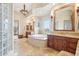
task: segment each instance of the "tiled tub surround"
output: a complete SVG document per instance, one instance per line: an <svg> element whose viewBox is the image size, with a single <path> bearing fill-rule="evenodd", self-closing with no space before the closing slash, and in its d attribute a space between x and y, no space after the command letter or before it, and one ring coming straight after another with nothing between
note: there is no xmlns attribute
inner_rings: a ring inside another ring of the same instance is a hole
<svg viewBox="0 0 79 59"><path fill-rule="evenodd" d="M40 48L46 48L47 46L47 35L37 34L33 35L29 35L29 37L27 41L32 45Z"/></svg>

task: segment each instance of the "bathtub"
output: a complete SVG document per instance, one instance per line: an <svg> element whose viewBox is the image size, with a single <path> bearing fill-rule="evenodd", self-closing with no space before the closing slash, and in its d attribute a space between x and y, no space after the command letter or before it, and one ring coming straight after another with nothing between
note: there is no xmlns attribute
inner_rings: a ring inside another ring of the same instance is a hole
<svg viewBox="0 0 79 59"><path fill-rule="evenodd" d="M42 48L46 48L47 46L47 35L40 34L37 34L33 35L29 35L28 37L28 41L27 39L28 43L29 43L34 46L37 47Z"/></svg>

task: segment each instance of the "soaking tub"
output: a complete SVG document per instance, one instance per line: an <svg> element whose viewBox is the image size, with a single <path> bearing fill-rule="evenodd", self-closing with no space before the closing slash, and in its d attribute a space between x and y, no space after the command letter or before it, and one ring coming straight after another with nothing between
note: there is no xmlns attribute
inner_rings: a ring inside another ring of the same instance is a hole
<svg viewBox="0 0 79 59"><path fill-rule="evenodd" d="M28 38L30 38L26 41L29 41L27 42L34 46L37 47L42 48L46 48L47 46L47 35L40 34L37 34L33 35L29 35Z"/></svg>

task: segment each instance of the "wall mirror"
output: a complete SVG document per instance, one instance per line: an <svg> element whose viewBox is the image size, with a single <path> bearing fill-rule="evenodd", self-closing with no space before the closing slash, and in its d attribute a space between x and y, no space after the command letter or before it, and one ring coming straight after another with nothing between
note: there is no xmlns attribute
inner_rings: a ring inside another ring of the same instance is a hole
<svg viewBox="0 0 79 59"><path fill-rule="evenodd" d="M73 8L73 4L70 4L63 6L59 8L54 11L54 30L57 31L69 31L73 30L74 26L73 28L73 18L74 20L73 15L74 17L73 13L74 9Z"/></svg>

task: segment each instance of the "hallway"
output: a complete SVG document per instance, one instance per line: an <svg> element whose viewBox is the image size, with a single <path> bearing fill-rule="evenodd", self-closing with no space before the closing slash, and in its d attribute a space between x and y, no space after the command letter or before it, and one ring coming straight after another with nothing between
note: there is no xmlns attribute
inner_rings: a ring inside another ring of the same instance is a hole
<svg viewBox="0 0 79 59"><path fill-rule="evenodd" d="M26 38L22 38L24 39L19 39L19 56L54 56L59 52L52 49L48 48L41 49L43 48L38 48L33 46L28 43Z"/></svg>

